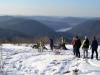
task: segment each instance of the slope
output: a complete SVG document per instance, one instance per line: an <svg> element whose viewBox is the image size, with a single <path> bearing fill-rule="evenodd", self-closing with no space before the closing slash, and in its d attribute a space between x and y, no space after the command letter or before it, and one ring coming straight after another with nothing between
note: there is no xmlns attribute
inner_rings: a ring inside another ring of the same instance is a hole
<svg viewBox="0 0 100 75"><path fill-rule="evenodd" d="M93 37L91 36L96 36L99 41L100 41L100 21L98 20L90 20L86 21L74 27L65 33L73 34L71 35L76 36L77 35L82 37L86 36Z"/></svg>
<svg viewBox="0 0 100 75"><path fill-rule="evenodd" d="M40 21L40 22L53 29L53 30L57 30L67 28L72 27L72 26L65 22L59 22L47 21Z"/></svg>
<svg viewBox="0 0 100 75"><path fill-rule="evenodd" d="M58 21L62 22L66 22L71 25L74 26L79 24L89 19L85 18L75 17L65 17L60 20Z"/></svg>
<svg viewBox="0 0 100 75"><path fill-rule="evenodd" d="M12 39L16 37L25 37L23 38L27 37L23 34L17 31L8 29L2 28L0 28L0 38Z"/></svg>
<svg viewBox="0 0 100 75"><path fill-rule="evenodd" d="M7 28L14 30L21 32L21 33L26 35L28 37L35 37L41 35L41 36L45 36L54 37L52 38L56 37L60 37L60 35L53 30L41 23L37 21L33 20L26 19L16 18L17 19L13 19L8 21L4 21L0 22L0 26L1 28L5 28L9 29Z"/></svg>

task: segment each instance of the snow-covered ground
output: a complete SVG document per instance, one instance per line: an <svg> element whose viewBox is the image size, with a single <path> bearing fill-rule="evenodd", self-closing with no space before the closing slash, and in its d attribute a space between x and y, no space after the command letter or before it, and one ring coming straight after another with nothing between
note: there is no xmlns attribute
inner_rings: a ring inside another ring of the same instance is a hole
<svg viewBox="0 0 100 75"><path fill-rule="evenodd" d="M72 49L72 45L66 45L66 47L70 50L59 50L59 52L56 50L52 51L47 43L46 47L49 49L47 50L42 51L44 52L38 52L37 49L32 49L29 44L27 48L25 44L22 44L21 46L10 44L2 44L2 46L0 46L0 49L2 53L0 53L0 54L4 54L2 55L4 60L6 60L4 66L4 74L2 75L75 75L73 70L79 71L75 73L77 73L77 75L100 75L100 60L98 60L95 59L95 53L94 55L94 59L90 59L91 51L90 49L89 52L89 59L83 59L82 56L82 49L80 49L81 53L81 58L75 58L75 56L73 54ZM100 45L98 49L99 55L99 59L100 59Z"/></svg>

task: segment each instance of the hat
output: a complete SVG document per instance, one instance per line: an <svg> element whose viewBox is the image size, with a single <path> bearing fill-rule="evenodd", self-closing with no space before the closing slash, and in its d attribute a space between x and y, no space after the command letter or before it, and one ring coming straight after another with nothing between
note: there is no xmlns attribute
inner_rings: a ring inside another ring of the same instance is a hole
<svg viewBox="0 0 100 75"><path fill-rule="evenodd" d="M85 36L85 40L86 39L89 37Z"/></svg>

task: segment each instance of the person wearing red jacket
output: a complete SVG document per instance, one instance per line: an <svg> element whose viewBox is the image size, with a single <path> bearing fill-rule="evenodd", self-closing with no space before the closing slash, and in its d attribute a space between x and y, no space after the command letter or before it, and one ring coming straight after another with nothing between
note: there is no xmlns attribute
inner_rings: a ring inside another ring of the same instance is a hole
<svg viewBox="0 0 100 75"><path fill-rule="evenodd" d="M75 56L76 51L75 53L74 45L75 41L75 37L74 36L72 42L71 40L71 45L73 45L73 53Z"/></svg>

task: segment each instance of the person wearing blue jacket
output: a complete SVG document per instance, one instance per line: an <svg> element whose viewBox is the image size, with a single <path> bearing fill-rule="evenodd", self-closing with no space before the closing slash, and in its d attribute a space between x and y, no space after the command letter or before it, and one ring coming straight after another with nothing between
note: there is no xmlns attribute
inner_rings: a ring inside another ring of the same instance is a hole
<svg viewBox="0 0 100 75"><path fill-rule="evenodd" d="M98 47L98 43L96 39L95 40L95 35L92 39L94 40L92 41L90 49L92 49L92 52L91 59L93 59L93 55L95 51L96 54L96 59L98 59L98 50L97 52Z"/></svg>
<svg viewBox="0 0 100 75"><path fill-rule="evenodd" d="M48 39L50 40L50 46L53 51L53 48L54 44L52 39Z"/></svg>

